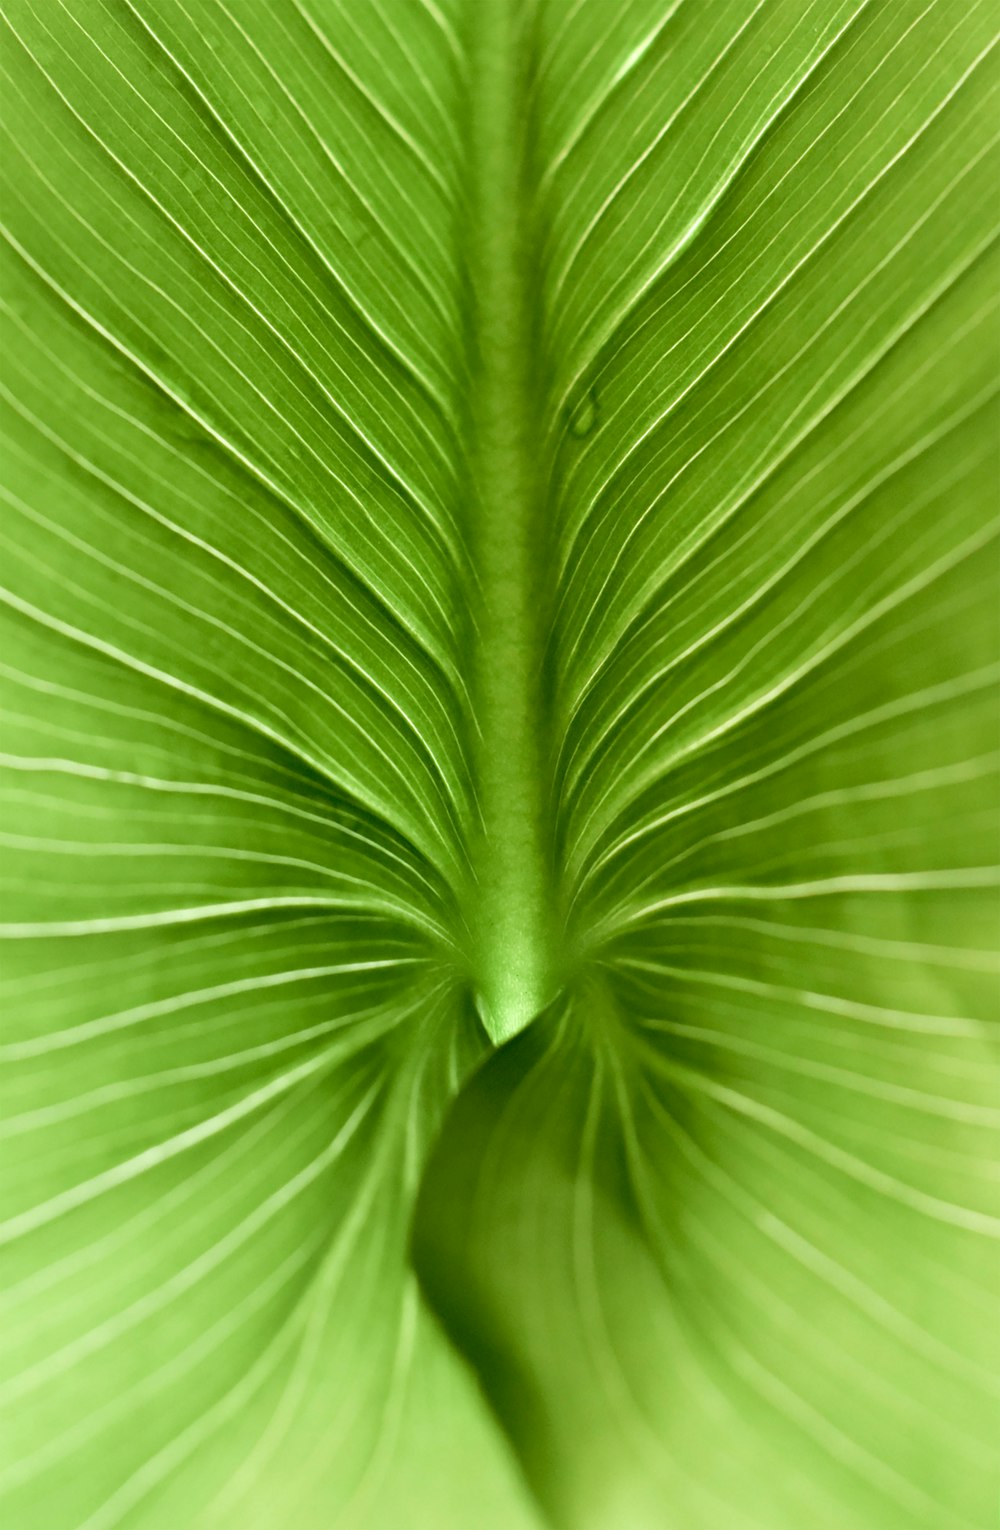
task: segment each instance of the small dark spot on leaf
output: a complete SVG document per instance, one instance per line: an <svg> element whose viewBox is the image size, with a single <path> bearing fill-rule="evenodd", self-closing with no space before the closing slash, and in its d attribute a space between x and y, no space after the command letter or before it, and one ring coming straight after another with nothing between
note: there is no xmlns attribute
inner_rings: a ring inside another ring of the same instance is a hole
<svg viewBox="0 0 1000 1530"><path fill-rule="evenodd" d="M569 411L568 422L569 433L576 438L584 438L592 434L599 424L600 410L600 403L596 388L591 386Z"/></svg>

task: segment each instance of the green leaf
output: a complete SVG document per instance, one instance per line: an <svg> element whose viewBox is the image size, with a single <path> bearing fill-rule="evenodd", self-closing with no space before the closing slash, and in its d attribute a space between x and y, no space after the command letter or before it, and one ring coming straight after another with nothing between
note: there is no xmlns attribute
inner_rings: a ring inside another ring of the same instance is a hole
<svg viewBox="0 0 1000 1530"><path fill-rule="evenodd" d="M988 7L868 0L627 0L11 0L4 28L2 690L4 897L0 1501L15 1530L398 1530L813 1530L987 1530L997 1485L997 1128L995 367L992 344L996 81Z"/></svg>

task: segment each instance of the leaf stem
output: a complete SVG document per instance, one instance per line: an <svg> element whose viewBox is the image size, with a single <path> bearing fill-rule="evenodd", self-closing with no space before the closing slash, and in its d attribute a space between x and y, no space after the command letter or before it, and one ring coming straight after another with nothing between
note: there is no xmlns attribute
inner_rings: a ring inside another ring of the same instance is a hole
<svg viewBox="0 0 1000 1530"><path fill-rule="evenodd" d="M550 858L545 822L542 685L544 540L539 479L536 394L538 347L534 338L524 208L526 86L525 55L518 34L519 0L478 0L472 10L470 135L472 228L469 248L475 328L474 355L476 386L473 401L474 551L480 583L475 680L479 725L477 771L482 831L478 857L477 981L479 1006L486 1029L497 1042L518 1032L552 997Z"/></svg>

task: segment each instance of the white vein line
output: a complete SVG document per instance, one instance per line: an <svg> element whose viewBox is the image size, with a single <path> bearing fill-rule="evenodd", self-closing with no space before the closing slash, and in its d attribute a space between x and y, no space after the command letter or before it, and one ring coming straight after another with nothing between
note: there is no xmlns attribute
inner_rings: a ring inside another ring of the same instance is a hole
<svg viewBox="0 0 1000 1530"><path fill-rule="evenodd" d="M244 790L221 783L155 777L126 770L96 766L74 760L48 756L14 756L0 752L0 768L37 777L53 774L139 789L156 795L212 799L274 809L282 817L287 816L356 842L399 867L402 872L437 898L441 893L418 860L406 860L389 846L360 833L338 819L262 793ZM0 800L12 799L18 795L25 801L45 801L62 806L65 798L37 793L22 793L0 788ZM121 820L123 810L119 807L101 807L90 810L97 814ZM23 720L6 711L0 711L0 723ZM79 734L80 742L91 742L90 735ZM74 812L83 812L82 805L74 804Z"/></svg>
<svg viewBox="0 0 1000 1530"><path fill-rule="evenodd" d="M338 398L246 292L170 212L147 185L117 156L100 134L89 125L36 59L31 55L50 87L60 98L88 136L93 139L144 197L149 200L195 252L208 263L224 283L271 333L319 388L330 407L407 495L436 524L433 510L422 494L384 454L355 418L342 406ZM256 223L231 190L176 132L136 87L134 81L121 71L95 40L81 28L127 89L136 96L145 114L155 117L165 136L178 142L188 159L197 163L225 197L250 223L256 236L269 246L277 259L291 271L291 267L261 227ZM156 139L143 137L119 112L118 116L132 128L138 141L174 176L173 172L156 147ZM318 337L324 353L342 379L351 380L351 376L338 361L325 343L321 325ZM277 296L278 290L269 276L251 259L253 270ZM324 305L320 304L324 316L347 341L346 332ZM212 226L230 247L237 247L224 228L212 218ZM377 359L362 351L366 370L378 365ZM295 277L296 285L306 292L311 301L316 302L316 294L305 288L300 278ZM238 249L244 259L249 259L245 245ZM173 56L167 53L171 63L179 68ZM148 27L142 23L147 34L153 36ZM433 438L427 437L427 444L433 446ZM213 112L213 120L218 121L218 114Z"/></svg>
<svg viewBox="0 0 1000 1530"><path fill-rule="evenodd" d="M707 71L661 125L650 142L606 195L576 240L552 285L549 300L550 307L555 308L565 284L595 230L634 177L668 135L678 120L739 43L765 5L767 0L755 0L721 50L713 59ZM707 203L672 242L669 250L659 261L656 274L660 274L677 259L706 221L723 191L788 102L793 99L825 57L869 0L864 0L858 9L814 57L779 102L777 109L759 125L738 151L732 165L726 172ZM766 58L757 73L748 80L741 96L733 103L727 116L718 125L712 139L705 147L699 165L703 162L713 142L766 68ZM801 19L803 24L815 8L816 0L810 0Z"/></svg>
<svg viewBox="0 0 1000 1530"><path fill-rule="evenodd" d="M958 946L934 945L918 940L909 941L807 925L789 925L770 920L734 915L700 915L687 919L677 917L671 923L690 927L693 932L703 929L749 930L755 938L764 936L786 942L816 945L875 957L880 960L901 961L911 965L923 964L993 973L1000 967L1000 952L982 951Z"/></svg>
<svg viewBox="0 0 1000 1530"><path fill-rule="evenodd" d="M254 480L286 506L324 543L327 539L322 520L314 521L311 514L300 506L262 466L246 456L237 445L165 379L153 371L93 314L81 306L33 257L8 229L0 225L0 233L46 286L85 324L108 343L134 370L174 403L183 416L194 422L200 430ZM432 650L435 645L420 623L397 616L401 625L419 631L422 646ZM424 577L397 546L397 553L412 571L416 579L431 593L431 588ZM364 507L351 490L346 490L356 502L363 521L367 519ZM341 550L337 558L348 567L352 566ZM380 601L392 611L391 605L382 594Z"/></svg>
<svg viewBox="0 0 1000 1530"><path fill-rule="evenodd" d="M347 672L372 692L405 727L424 753L446 799L451 801L455 812L460 811L433 743L393 693L339 642L233 559L141 499L78 453L13 398L9 398L13 408L71 460L147 517L228 569L324 647L334 653ZM212 615L207 609L189 604L169 590L104 555L96 544L77 538L75 534L17 499L12 501L28 516L100 563L219 629L236 643L248 647L293 677L349 722L355 721L336 699L335 691L329 684L321 687L307 675L302 665L292 666L275 653ZM407 702L423 712L429 722L435 721L427 700L408 687L403 691ZM439 705L446 731L450 731L456 750L461 748L456 725L446 708ZM390 639L390 645L405 667L421 678L409 655ZM102 507L95 507L99 516L107 522L114 520ZM8 449L30 461L26 454L8 444ZM10 397L0 383L0 397ZM139 540L150 546L144 534L138 533ZM438 699L429 691L430 703ZM247 614L255 615L252 605Z"/></svg>
<svg viewBox="0 0 1000 1530"><path fill-rule="evenodd" d="M906 140L861 189L833 222L826 227L818 240L801 255L731 334L721 348L711 353L709 361L650 423L630 445L626 453L616 461L611 474L600 483L588 501L582 515L583 521L628 460L641 449L644 442L681 406L687 397L770 309L803 269L815 258L938 120L994 48L991 43L968 67L947 93ZM953 188L951 184L924 211L917 221L878 264L867 271L864 280L858 283L810 338L808 344L792 358L792 364L812 346L817 338L926 222L933 211L947 200ZM960 181L988 152L988 147L962 166ZM735 281L716 301L716 307L735 285ZM686 335L675 342L673 349L682 342Z"/></svg>
<svg viewBox="0 0 1000 1530"><path fill-rule="evenodd" d="M822 401L822 405L769 461L766 452L754 465L752 478L745 472L741 486L722 517L715 516L713 524L725 524L775 472L913 330L938 305L993 244L998 231L994 229L961 259L952 265L851 373ZM658 491L629 531L598 591L598 597L604 592L634 535L695 461L725 436L815 347L823 335L845 314L861 293L881 274L951 196L956 185L987 156L997 140L993 141L972 159L891 248L866 274L810 334L808 340L709 437L673 474ZM709 373L763 310L758 309L701 373L695 376L668 408L639 438L643 442ZM850 335L847 349L833 360L812 385L785 422L785 429L804 413L855 343L857 335ZM607 488L640 442L634 444L599 491ZM865 328L871 328L882 314L869 315Z"/></svg>
<svg viewBox="0 0 1000 1530"><path fill-rule="evenodd" d="M678 747L667 760L658 765L646 785L695 756L749 720L757 717L884 618L933 585L968 559L991 545L999 533L997 528L989 527L977 532L885 596L819 646L800 664L780 676L764 689L688 743ZM621 839L612 853L617 855L624 848L649 832L650 825ZM732 678L728 675L711 687L718 690Z"/></svg>
<svg viewBox="0 0 1000 1530"><path fill-rule="evenodd" d="M286 986L349 973L367 973L421 965L426 959L419 956L397 957L321 964L230 980L162 999L152 1000L59 1030L51 1030L39 1037L0 1044L0 1061L11 1063L37 1057L42 1057L111 1035L168 1015L174 1017L186 1010L244 995L255 995Z"/></svg>
<svg viewBox="0 0 1000 1530"><path fill-rule="evenodd" d="M242 723L253 733L264 737L312 766L320 776L330 781L340 790L345 790L389 825L396 822L396 804L372 791L348 769L338 768L314 753L304 740L291 741L265 720L158 667L147 663L117 646L66 622L22 599L14 592L0 589L0 601L42 626L122 664L127 668L165 685L216 712ZM414 825L403 827L404 837L411 837ZM418 843L424 834L418 829Z"/></svg>
<svg viewBox="0 0 1000 1530"><path fill-rule="evenodd" d="M165 585L159 585L135 570L109 557L94 543L85 541L32 507L15 495L4 493L1 497L27 519L122 578L169 604L219 630L236 646L248 649L260 660L268 661L315 695L321 705L339 715L344 732L353 731L369 745L373 742L369 733L361 729L356 714L338 700L335 687L323 686L306 674L303 666L292 665L274 652L214 615L204 607L192 605ZM405 709L360 669L354 674L371 685L376 694L407 728L425 755L431 779L436 779L444 800L458 813L459 805L452 797L441 765L432 747ZM375 748L391 772L399 776L405 791L413 785L410 775L404 772L395 750L376 744ZM346 778L358 784L347 788L359 796L365 768L352 750L349 754ZM291 716L276 709L290 740L295 737L296 729ZM52 583L86 596L85 589L60 576ZM118 619L148 634L151 629L121 612ZM182 649L183 657L190 658L190 652ZM293 749L301 753L301 746L289 745ZM363 691L356 677L354 683ZM111 520L102 512L102 519Z"/></svg>
<svg viewBox="0 0 1000 1530"><path fill-rule="evenodd" d="M826 135L846 115L866 87L862 84L854 90L817 137L811 137L807 146L768 189L763 199L755 204L753 212L744 218L700 267L698 272L683 283L675 296L691 292L710 275L712 267L731 245L735 247L728 267L734 270L734 278L713 301L707 310L701 305L702 316L719 308L725 299L746 281L747 263L739 260L739 241L755 220L766 219L769 236L761 245L755 245L754 264L758 264L794 223L794 216L779 224L776 211L773 216L767 205L779 195L784 183L796 172ZM876 149L869 159L877 158L880 150L876 129L902 97L902 91L881 112L874 125L870 125L859 141L859 146L875 139ZM651 327L670 304L664 301L646 316L635 331L636 335ZM642 383L630 388L612 419L616 419L634 404ZM692 324L665 350L664 359L693 334L701 320ZM624 343L612 351L597 374L597 381L624 347ZM894 53L911 30L911 25L883 58L881 67ZM823 196L823 187L821 181L806 202L809 207ZM930 66L928 62L918 73L918 77Z"/></svg>
<svg viewBox="0 0 1000 1530"><path fill-rule="evenodd" d="M378 630L375 624L332 578L323 561L310 558L273 519L264 518L256 505L236 496L232 490L199 462L192 462L171 441L88 384L66 362L64 358L46 346L0 298L0 310L19 331L25 343L29 342L69 383L72 388L125 425L128 431L144 437L226 497L244 518L248 515L265 531L269 539L288 549L294 562L301 561L338 601L343 601L358 619ZM443 656L423 645L419 632L404 621L400 614L387 605L381 592L364 583L359 574L337 555L337 562L352 583L357 581L392 625L413 641L454 687L458 680ZM91 434L120 455L127 463L141 469L171 494L178 494L177 486L157 472L151 463L131 453L122 439L113 437L97 427L92 418L87 421ZM17 400L14 404L25 417L36 422L36 416ZM73 452L69 444L53 433L52 439L68 452ZM105 481L125 495L128 491L109 476ZM87 464L98 477L102 470L81 456L79 462ZM178 534L198 540L178 525ZM317 528L306 522L310 535L317 536ZM194 501L183 495L182 502L194 508ZM282 506L295 514L294 508L281 498ZM403 657L405 652L393 642L394 649ZM49 430L38 419L38 429ZM225 556L205 543L206 549Z"/></svg>
<svg viewBox="0 0 1000 1530"><path fill-rule="evenodd" d="M244 1097L231 1106L85 1181L67 1189L0 1224L0 1246L5 1246L37 1230L106 1193L158 1167L176 1156L217 1136L235 1123L253 1114L306 1079L330 1067L329 1057L322 1055L306 1061Z"/></svg>
<svg viewBox="0 0 1000 1530"><path fill-rule="evenodd" d="M455 563L460 561L454 542L427 498L406 481L370 441L299 354L231 278L84 121L42 67L38 66L46 81L85 131L166 221L176 229L186 245L208 264L226 288L245 304L250 313L275 339L322 393L327 402L393 478L401 496L418 507ZM40 183L93 238L141 284L147 286L165 305L176 312L220 359L224 370L230 368L259 400L264 409L292 433L307 454L316 461L321 474L328 474L364 513L364 505L346 480L334 472L332 465L242 368L234 363L232 349L227 351L161 286L124 256L121 247L113 247L42 172L23 145L17 146ZM315 432L315 412L299 380L283 366L282 374L302 402L299 417L306 429L308 420ZM235 321L251 346L256 342L251 330L241 318ZM93 180L77 157L63 144L64 151L82 174ZM160 257L174 267L177 263L165 244L160 247ZM108 292L107 286L93 267L88 268L98 285ZM207 299L209 289L204 285L200 294Z"/></svg>
<svg viewBox="0 0 1000 1530"><path fill-rule="evenodd" d="M349 79L364 99L412 154L434 182L448 197L452 196L454 190L428 155L425 148L413 136L400 120L374 91L371 86L352 66L341 50L334 46L328 33L320 27L310 12L297 0L292 0L295 9L325 51L345 77Z"/></svg>
<svg viewBox="0 0 1000 1530"><path fill-rule="evenodd" d="M673 964L659 958L642 958L620 955L615 958L614 966L640 972L661 973L682 984L689 983L695 987L719 988L727 991L794 1005L822 1015L833 1015L863 1024L910 1034L981 1040L984 1028L980 1021L960 1017L944 1016L887 1007L793 986L715 971L702 970L691 964ZM850 1043L856 1045L856 1037Z"/></svg>
<svg viewBox="0 0 1000 1530"><path fill-rule="evenodd" d="M827 536L869 500L873 494L972 417L998 393L992 385L887 462L846 499L836 503L838 489L828 496L835 506L831 514L796 545L791 556L752 590L731 612L634 687L623 705L588 747L593 757L616 727L649 690L772 592ZM736 562L736 554L749 543L759 540L771 522L779 519L813 477L823 474L840 456L869 434L876 417L871 416L793 487L762 518L747 529L733 546L726 548L684 585L685 596L727 559ZM765 545L754 562L741 558L732 578L714 595L717 601L737 589L740 578L767 565L773 556L773 544ZM908 383L889 398L887 409L898 404L910 387L941 361L937 354L910 375ZM612 648L579 691L575 705L579 706L617 654ZM661 584L674 577L703 545L704 537L679 557L664 574ZM957 461L955 473L945 479L941 488L946 488L968 468L964 460ZM572 788L571 763L582 746L577 744L565 763L568 790ZM658 607L655 616L663 617L674 602L670 600ZM733 517L729 515L712 527L715 533ZM928 487L928 498L937 492L934 482ZM732 515L749 496L741 495Z"/></svg>
<svg viewBox="0 0 1000 1530"><path fill-rule="evenodd" d="M733 1035L721 1028L663 1019L646 1019L641 1022L644 1029L702 1042L721 1051L764 1063L773 1071L790 1073L817 1080L852 1093L861 1094L901 1108L968 1125L1000 1128L1000 1109L947 1095L937 1094L807 1057L801 1057L743 1036ZM801 997L792 990L781 991L780 986L743 980L729 982L720 977L718 986L765 997L786 996L794 1001ZM660 963L650 964L655 969L675 978L710 984L715 975ZM849 1006L813 1004L809 1007L836 1013L849 1012ZM822 996L804 995L803 1002Z"/></svg>
<svg viewBox="0 0 1000 1530"><path fill-rule="evenodd" d="M693 1133L675 1119L646 1080L642 1090L680 1150L698 1174L748 1220L752 1227L838 1294L918 1354L984 1390L1000 1395L1000 1385L992 1372L941 1341L893 1305L884 1296L777 1216L740 1184L732 1172L719 1165L699 1146Z"/></svg>
<svg viewBox="0 0 1000 1530"><path fill-rule="evenodd" d="M721 1324L730 1344L726 1350L717 1341L714 1346L725 1367L743 1377L760 1396L802 1432L812 1437L831 1457L910 1510L926 1513L928 1506L940 1512L942 1505L849 1435L757 1361L749 1348L741 1342L716 1303L712 1303L710 1313L713 1339ZM649 1177L644 1166L651 1160L642 1148L634 1125L629 1132L630 1166L643 1189L639 1195L653 1234L652 1243L669 1241L646 1186ZM733 1261L720 1259L718 1242L702 1227L693 1222L687 1235L722 1272L731 1271ZM671 1121L655 1093L645 1083L643 1090L690 1163L693 1154L684 1147L684 1140L692 1137L687 1129ZM757 1303L784 1311L783 1328L789 1319L802 1322L795 1310L775 1301L772 1293L755 1281ZM714 1185L714 1179L695 1161L695 1171ZM948 1515L948 1524L964 1527L964 1523ZM670 1273L658 1256L665 1277Z"/></svg>
<svg viewBox="0 0 1000 1530"><path fill-rule="evenodd" d="M868 1163L816 1133L792 1117L651 1050L650 1057L660 1071L673 1078L681 1085L708 1097L737 1115L749 1119L868 1189L936 1222L1000 1240L1000 1219L928 1193Z"/></svg>
<svg viewBox="0 0 1000 1530"><path fill-rule="evenodd" d="M130 0L126 0L130 10L146 33L168 58L243 162L249 166L255 178L266 187L275 205L281 210L288 224L303 241L333 279L353 310L404 370L419 386L440 411L443 418L451 424L451 414L446 400L431 379L393 336L373 315L354 286L348 285L346 277L332 264L307 228L293 212L264 168L251 155L180 62L165 45L146 19L136 11ZM343 169L321 142L325 154L341 177L347 181ZM290 95L290 101L311 131L312 127ZM326 305L321 303L321 312L333 319ZM374 222L379 222L374 210L370 210ZM289 263L279 254L283 264ZM430 445L432 437L425 437Z"/></svg>
<svg viewBox="0 0 1000 1530"><path fill-rule="evenodd" d="M686 0L669 0L650 28L617 64L598 90L585 104L561 146L551 158L537 184L536 195L539 199L544 197L553 179L622 84L626 82L655 46ZM594 46L581 67L580 73L595 52L605 47L604 39L599 32ZM550 99L545 105L551 114L555 103ZM570 77L569 86L573 85L575 77ZM566 95L566 85L560 94Z"/></svg>
<svg viewBox="0 0 1000 1530"><path fill-rule="evenodd" d="M673 821L733 795L801 762L821 750L890 721L993 687L1000 678L1000 665L986 665L956 680L949 680L893 700L813 736L787 753L769 761L761 767L659 814L631 834L624 835L599 861L601 867L638 839L657 831Z"/></svg>

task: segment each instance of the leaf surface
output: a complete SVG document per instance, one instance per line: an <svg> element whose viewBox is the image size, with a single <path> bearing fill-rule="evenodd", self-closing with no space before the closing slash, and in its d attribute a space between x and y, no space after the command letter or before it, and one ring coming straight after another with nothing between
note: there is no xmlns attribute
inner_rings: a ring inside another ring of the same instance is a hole
<svg viewBox="0 0 1000 1530"><path fill-rule="evenodd" d="M628 0L298 0L270 7L220 0L13 0L5 19L3 681L4 845L3 1404L5 1512L19 1530L434 1526L600 1530L986 1530L996 1486L996 748L994 239L996 74L986 5Z"/></svg>

